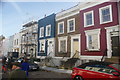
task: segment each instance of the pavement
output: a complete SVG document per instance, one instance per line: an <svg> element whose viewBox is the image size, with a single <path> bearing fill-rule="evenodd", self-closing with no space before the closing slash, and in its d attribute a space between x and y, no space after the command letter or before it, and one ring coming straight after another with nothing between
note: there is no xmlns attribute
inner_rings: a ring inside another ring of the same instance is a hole
<svg viewBox="0 0 120 80"><path fill-rule="evenodd" d="M72 70L59 69L50 67L45 66L41 66L43 67L40 67L40 69L50 71L61 73L65 73L70 74L72 73Z"/></svg>

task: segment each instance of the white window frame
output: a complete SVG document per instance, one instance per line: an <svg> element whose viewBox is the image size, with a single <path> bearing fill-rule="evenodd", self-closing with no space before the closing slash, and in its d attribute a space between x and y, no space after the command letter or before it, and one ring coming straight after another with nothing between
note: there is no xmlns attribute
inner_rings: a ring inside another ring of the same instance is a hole
<svg viewBox="0 0 120 80"><path fill-rule="evenodd" d="M74 18L67 20L67 32L70 33L68 32L74 32L75 30L75 18ZM71 31L69 30L70 26L69 25L69 21L72 21L72 19L74 24L73 27L74 29Z"/></svg>
<svg viewBox="0 0 120 80"><path fill-rule="evenodd" d="M94 24L94 14L93 10L85 13L84 14L84 27L87 27L95 25ZM88 25L87 24L86 15L91 13L92 15L92 24Z"/></svg>
<svg viewBox="0 0 120 80"><path fill-rule="evenodd" d="M100 51L100 29L96 29L92 30L89 30L85 31L86 37L86 47L88 51ZM98 49L89 49L89 41L88 36L91 35L95 35L93 34L97 34L98 38L97 36L98 40Z"/></svg>
<svg viewBox="0 0 120 80"><path fill-rule="evenodd" d="M64 21L60 22L59 21L58 25L58 34L63 34L64 32ZM63 24L63 33L60 33L59 27L61 27L59 25L62 24Z"/></svg>
<svg viewBox="0 0 120 80"><path fill-rule="evenodd" d="M46 27L46 36L51 36L51 25L47 25ZM50 34L47 34L48 32L48 28L50 28Z"/></svg>
<svg viewBox="0 0 120 80"><path fill-rule="evenodd" d="M65 40L66 42L66 53L67 51L67 36L63 37L58 37L58 41L59 47L58 45L58 49L59 53L61 49L60 45L60 41Z"/></svg>
<svg viewBox="0 0 120 80"><path fill-rule="evenodd" d="M44 37L44 27L41 27L40 30L40 37ZM43 28L43 36L41 36L41 31Z"/></svg>
<svg viewBox="0 0 120 80"><path fill-rule="evenodd" d="M112 22L113 18L112 20L112 5L110 5L103 7L99 8L100 21L100 25L101 24ZM102 10L107 9L105 8L109 8L110 12L110 21L102 22Z"/></svg>
<svg viewBox="0 0 120 80"><path fill-rule="evenodd" d="M45 54L45 40L41 40L39 41L40 45L40 48L39 49L41 53L41 43L43 43L44 44L43 49L44 47L44 52Z"/></svg>

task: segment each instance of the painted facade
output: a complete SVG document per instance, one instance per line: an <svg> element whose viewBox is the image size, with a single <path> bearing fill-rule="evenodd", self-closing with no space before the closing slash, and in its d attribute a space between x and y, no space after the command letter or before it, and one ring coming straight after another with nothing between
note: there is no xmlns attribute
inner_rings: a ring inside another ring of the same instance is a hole
<svg viewBox="0 0 120 80"><path fill-rule="evenodd" d="M55 36L56 43L56 48L55 53L56 51L55 57L58 58L66 57L67 58L71 58L75 57L79 58L80 54L79 56L80 52L80 19L79 10L79 6L77 5L69 9L63 11L56 14L56 38Z"/></svg>
<svg viewBox="0 0 120 80"><path fill-rule="evenodd" d="M119 30L118 29L119 24L118 17L118 6L117 2L98 2L94 3L90 2L92 3L86 3L81 5L80 12L80 23L81 43L82 43L81 46L81 59L92 60L101 60L101 59L104 54L106 55L107 58L111 58L113 56L118 56L118 46L119 42L118 35ZM106 51L107 49L107 54L105 54Z"/></svg>
<svg viewBox="0 0 120 80"><path fill-rule="evenodd" d="M55 50L54 52L55 48L55 38L54 40L55 34L55 14L50 14L52 15L46 16L38 21L38 52L37 57L41 57L40 56L44 57L50 55L48 56L54 57Z"/></svg>
<svg viewBox="0 0 120 80"><path fill-rule="evenodd" d="M21 39L21 34L20 33L16 33L14 34L13 45L13 52L17 52L20 53L20 49Z"/></svg>

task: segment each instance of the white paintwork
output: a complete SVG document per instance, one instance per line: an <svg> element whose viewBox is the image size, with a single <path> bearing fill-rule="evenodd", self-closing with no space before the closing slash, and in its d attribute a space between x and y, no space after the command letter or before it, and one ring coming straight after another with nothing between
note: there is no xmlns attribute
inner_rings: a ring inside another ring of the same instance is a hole
<svg viewBox="0 0 120 80"><path fill-rule="evenodd" d="M102 58L102 56L81 56L80 59L82 59L85 60L83 59L88 60L101 60Z"/></svg>
<svg viewBox="0 0 120 80"><path fill-rule="evenodd" d="M87 27L95 25L94 24L94 14L93 10L85 13L84 14L84 27ZM86 15L89 14L92 13L92 24L91 25L87 25L86 19Z"/></svg>
<svg viewBox="0 0 120 80"><path fill-rule="evenodd" d="M112 18L112 5L107 5L109 6L106 6L99 8L100 22L100 24L108 23L113 21ZM110 21L102 22L102 10L107 9L105 8L109 8L110 12Z"/></svg>
<svg viewBox="0 0 120 80"><path fill-rule="evenodd" d="M111 58L112 56L112 49L111 44L112 46L111 41L111 34L109 33L113 32L118 31L120 30L118 29L120 26L116 25L117 26L112 26L104 28L106 29L107 44L107 58ZM116 36L120 36L118 35L120 34L116 35Z"/></svg>
<svg viewBox="0 0 120 80"><path fill-rule="evenodd" d="M79 45L78 43L79 47L79 52L80 52L81 52L80 49L81 42L80 44L81 40L80 39L80 34L74 34L76 35L71 35L71 57L70 55L71 59L74 54L73 53L73 49L74 45L73 47L73 41L74 39L78 39L79 40ZM80 57L80 53L79 54Z"/></svg>
<svg viewBox="0 0 120 80"><path fill-rule="evenodd" d="M94 29L92 30L87 30L85 31L86 39L87 49L92 50L93 52L94 49L89 49L88 42L89 42L88 39L88 35L90 35L97 34L98 36L98 49L95 49L96 50L100 50L100 29Z"/></svg>
<svg viewBox="0 0 120 80"><path fill-rule="evenodd" d="M59 21L58 25L58 34L63 34L64 32L64 21L60 22ZM59 27L61 27L59 25L62 24L63 24L63 33L60 33Z"/></svg>
<svg viewBox="0 0 120 80"><path fill-rule="evenodd" d="M76 31L75 30L75 18L71 18L73 19L69 19L67 21L67 31L68 33ZM69 25L69 21L70 21L73 20L74 25L72 26L74 27L73 31L69 31L70 26Z"/></svg>
<svg viewBox="0 0 120 80"><path fill-rule="evenodd" d="M66 53L67 51L67 36L62 36L64 37L58 37L58 44L59 42L58 46L59 44L58 50L60 53L60 41L62 40L66 40Z"/></svg>

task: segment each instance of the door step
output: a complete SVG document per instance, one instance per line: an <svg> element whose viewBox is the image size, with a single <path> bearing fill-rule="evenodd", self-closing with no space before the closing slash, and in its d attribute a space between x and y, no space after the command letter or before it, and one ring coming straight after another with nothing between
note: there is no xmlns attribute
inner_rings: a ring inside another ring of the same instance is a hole
<svg viewBox="0 0 120 80"><path fill-rule="evenodd" d="M110 58L105 58L105 62L109 62L116 63L120 64L120 57L112 57Z"/></svg>

